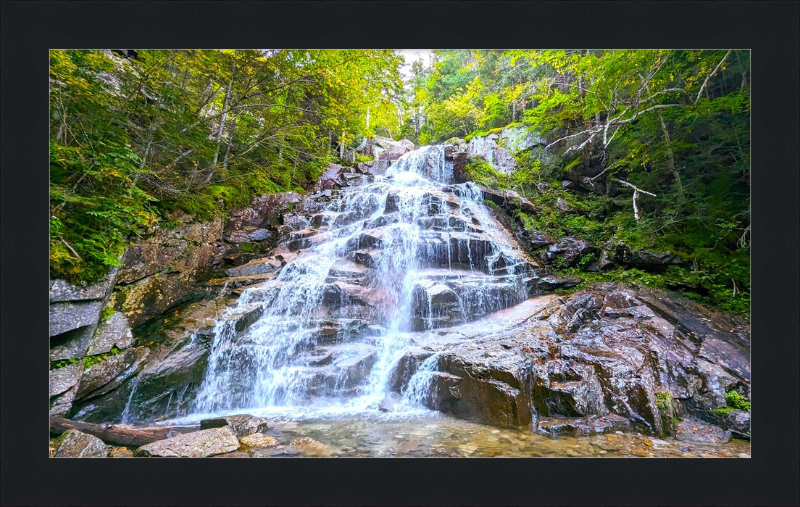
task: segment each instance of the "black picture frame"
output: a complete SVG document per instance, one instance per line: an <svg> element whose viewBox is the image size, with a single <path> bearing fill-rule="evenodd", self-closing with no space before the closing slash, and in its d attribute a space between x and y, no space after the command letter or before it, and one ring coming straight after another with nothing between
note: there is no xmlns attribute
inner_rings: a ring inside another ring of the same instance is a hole
<svg viewBox="0 0 800 507"><path fill-rule="evenodd" d="M799 386L800 239L798 191L800 180L800 85L800 6L797 2L711 1L433 2L1 2L2 127L0 272L2 307L0 472L2 505L712 505L800 505ZM752 429L752 459L701 459L467 459L97 460L60 460L48 459L46 385L43 357L47 349L47 167L47 50L59 48L241 48L266 47L361 48L731 48L752 50Z"/></svg>

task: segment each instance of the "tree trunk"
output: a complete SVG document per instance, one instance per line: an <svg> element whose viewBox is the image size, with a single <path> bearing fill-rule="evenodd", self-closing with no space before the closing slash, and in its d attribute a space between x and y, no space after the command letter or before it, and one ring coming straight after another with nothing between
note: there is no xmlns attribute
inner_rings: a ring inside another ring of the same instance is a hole
<svg viewBox="0 0 800 507"><path fill-rule="evenodd" d="M222 113L219 121L219 125L216 138L217 147L212 164L212 173L218 161L222 136L227 115L228 104L230 100L232 86L234 79L235 69L235 65L234 63L233 71L225 93L222 110Z"/></svg>
<svg viewBox="0 0 800 507"><path fill-rule="evenodd" d="M679 205L682 206L685 204L684 191L681 178L674 161L674 154L671 145L671 141L666 124L660 111L657 111L664 137L667 153L667 160L669 169L675 178L678 189L678 193Z"/></svg>
<svg viewBox="0 0 800 507"><path fill-rule="evenodd" d="M174 428L163 426L137 427L126 425L96 424L56 417L52 417L50 421L50 434L54 437L72 429L98 437L108 444L124 446L137 447L173 436L177 433Z"/></svg>

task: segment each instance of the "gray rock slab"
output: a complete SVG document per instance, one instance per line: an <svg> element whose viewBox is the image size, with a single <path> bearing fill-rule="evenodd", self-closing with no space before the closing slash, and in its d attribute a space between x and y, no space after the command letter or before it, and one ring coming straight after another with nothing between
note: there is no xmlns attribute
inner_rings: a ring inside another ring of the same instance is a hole
<svg viewBox="0 0 800 507"><path fill-rule="evenodd" d="M238 449L240 444L232 429L228 426L217 428L207 429L179 435L173 437L148 444L137 449L136 456L153 457L207 457L234 451Z"/></svg>

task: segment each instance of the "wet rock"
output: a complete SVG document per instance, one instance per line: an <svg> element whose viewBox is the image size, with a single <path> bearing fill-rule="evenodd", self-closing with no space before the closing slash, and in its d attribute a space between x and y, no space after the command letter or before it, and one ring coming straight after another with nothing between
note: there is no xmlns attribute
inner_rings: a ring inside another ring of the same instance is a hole
<svg viewBox="0 0 800 507"><path fill-rule="evenodd" d="M392 391L398 392L406 386L424 360L431 356L432 352L426 350L416 349L411 349L402 356L397 363L391 373L389 379L389 386Z"/></svg>
<svg viewBox="0 0 800 507"><path fill-rule="evenodd" d="M330 395L345 390L353 388L366 379L377 357L377 352L374 346L358 343L347 343L330 347L331 359L323 366L308 368L306 375L307 392L314 395Z"/></svg>
<svg viewBox="0 0 800 507"><path fill-rule="evenodd" d="M245 447L258 448L269 447L277 445L277 440L273 437L266 435L262 433L253 433L239 438L240 443Z"/></svg>
<svg viewBox="0 0 800 507"><path fill-rule="evenodd" d="M218 428L218 427L229 426L237 437L243 437L257 433L265 433L268 429L267 421L262 418L245 414L240 414L211 419L205 419L200 422L201 429Z"/></svg>
<svg viewBox="0 0 800 507"><path fill-rule="evenodd" d="M126 447L112 447L108 454L108 457L117 458L129 458L134 457L134 452Z"/></svg>
<svg viewBox="0 0 800 507"><path fill-rule="evenodd" d="M330 447L309 437L303 437L292 440L289 445L304 455L309 456L325 456L330 455L332 451Z"/></svg>
<svg viewBox="0 0 800 507"><path fill-rule="evenodd" d="M49 336L51 337L86 326L92 325L97 322L102 306L102 302L98 301L90 302L59 302L50 305L49 316L50 327Z"/></svg>
<svg viewBox="0 0 800 507"><path fill-rule="evenodd" d="M76 430L67 430L57 441L54 457L107 457L109 452L110 447L97 437L80 432Z"/></svg>
<svg viewBox="0 0 800 507"><path fill-rule="evenodd" d="M474 379L467 377L462 377L442 372L433 372L431 376L432 395L423 401L428 407L463 418L503 427L517 427L530 425L531 420L530 406L526 403L520 391L501 381L490 379Z"/></svg>
<svg viewBox="0 0 800 507"><path fill-rule="evenodd" d="M114 312L109 318L99 324L90 341L86 355L94 355L108 352L115 346L120 349L125 349L131 347L134 342L133 336L127 318L120 312Z"/></svg>
<svg viewBox="0 0 800 507"><path fill-rule="evenodd" d="M50 280L50 293L49 298L51 303L59 302L72 301L98 300L103 299L113 284L119 268L114 267L110 271L103 279L93 284L81 284L75 285L60 279Z"/></svg>
<svg viewBox="0 0 800 507"><path fill-rule="evenodd" d="M263 241L273 236L272 232L266 229L261 228L253 231L248 234L248 239L251 241Z"/></svg>
<svg viewBox="0 0 800 507"><path fill-rule="evenodd" d="M627 432L631 431L631 424L627 419L610 413L609 415L601 416L594 415L580 418L539 418L537 425L537 432L545 436L554 437L561 435L582 436L597 434L601 434L619 431Z"/></svg>
<svg viewBox="0 0 800 507"><path fill-rule="evenodd" d="M133 392L129 395L130 421L135 422L151 421L157 416L174 416L187 408L192 399L194 393L204 378L209 351L208 338L193 340L188 337L183 343L168 351L159 351L156 355L166 354L163 358L157 357L150 360L131 386ZM101 411L93 417L86 417L88 421L101 419L103 415Z"/></svg>
<svg viewBox="0 0 800 507"><path fill-rule="evenodd" d="M731 437L731 432L709 424L701 420L691 417L686 417L677 425L676 436L678 440L691 442L711 444L721 444L730 441Z"/></svg>
<svg viewBox="0 0 800 507"><path fill-rule="evenodd" d="M146 457L208 457L237 450L241 446L232 429L228 426L217 428L207 429L185 434L180 434L171 438L154 442L143 446L136 450L135 455Z"/></svg>
<svg viewBox="0 0 800 507"><path fill-rule="evenodd" d="M77 359L85 356L95 329L95 325L87 325L50 338L50 349L49 356L51 362L67 359Z"/></svg>
<svg viewBox="0 0 800 507"><path fill-rule="evenodd" d="M750 440L750 412L732 409L721 411L709 411L701 413L700 417L707 422L714 425L730 431L734 438Z"/></svg>
<svg viewBox="0 0 800 507"><path fill-rule="evenodd" d="M80 379L80 383L75 398L80 401L88 398L100 396L116 388L140 371L150 353L149 349L141 347L124 350L118 354L109 356L98 363L94 364L84 371Z"/></svg>
<svg viewBox="0 0 800 507"><path fill-rule="evenodd" d="M391 393L387 396L379 403L378 410L382 412L394 412L397 405L401 402L401 397L395 393Z"/></svg>

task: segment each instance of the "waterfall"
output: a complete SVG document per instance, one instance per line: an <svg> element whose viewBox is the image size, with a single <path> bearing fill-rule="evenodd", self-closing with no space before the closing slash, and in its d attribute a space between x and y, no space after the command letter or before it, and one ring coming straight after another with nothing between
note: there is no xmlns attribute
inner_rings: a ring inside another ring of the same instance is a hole
<svg viewBox="0 0 800 507"><path fill-rule="evenodd" d="M519 303L529 297L526 281L532 269L511 236L493 218L479 188L471 183L453 185L452 163L445 159L444 145L422 147L399 158L386 173L360 185L306 197L289 236L275 252L294 255L274 280L244 291L237 304L228 310L228 317L256 305L264 311L245 331L237 331L230 318L217 321L206 374L192 408L197 413L215 413L242 409L297 413L318 408L335 411L374 410L391 389L390 379L401 357L413 347L427 347L436 330L467 322ZM399 390L410 393L404 399L410 411L423 403L425 380L413 377ZM430 359L417 369L417 375L430 375L436 363Z"/></svg>

